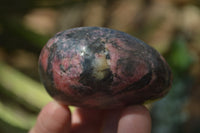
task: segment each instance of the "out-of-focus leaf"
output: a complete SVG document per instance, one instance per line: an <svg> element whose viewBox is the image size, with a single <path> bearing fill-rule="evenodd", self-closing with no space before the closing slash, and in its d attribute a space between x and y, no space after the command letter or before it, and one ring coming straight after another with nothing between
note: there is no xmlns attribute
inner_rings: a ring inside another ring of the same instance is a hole
<svg viewBox="0 0 200 133"><path fill-rule="evenodd" d="M1 126L0 131L2 133L27 133L29 129L25 129L12 125L9 123L5 121L0 119L0 128Z"/></svg>
<svg viewBox="0 0 200 133"><path fill-rule="evenodd" d="M16 100L18 98L24 100L21 102L25 101L28 104L37 108L41 108L50 101L53 99L47 94L47 93L41 84L31 79L18 71L7 65L1 62L0 63L0 85L4 88L10 93L16 96ZM27 130L31 128L34 124L37 116L36 116L25 111L18 106L14 106L10 104L4 103L0 100L0 119L16 127ZM74 110L74 106L69 108L73 111Z"/></svg>
<svg viewBox="0 0 200 133"><path fill-rule="evenodd" d="M9 66L0 62L0 82L1 86L2 86L12 93L21 98L25 101L31 105L36 107L39 108L43 107L46 104L51 100L52 100L45 90L41 84L33 80L19 72L15 70Z"/></svg>
<svg viewBox="0 0 200 133"><path fill-rule="evenodd" d="M176 38L178 39L173 42L175 43L172 43L172 47L168 57L167 60L170 65L173 69L178 72L178 71L181 72L187 70L189 66L190 66L192 62L192 58L190 54L186 45L186 41L182 38Z"/></svg>
<svg viewBox="0 0 200 133"><path fill-rule="evenodd" d="M21 110L17 108L12 106L6 105L4 105L1 101L0 104L0 119L14 126L19 128L28 130L29 129L34 125L35 119L36 119L34 115L31 115L27 113L20 111Z"/></svg>

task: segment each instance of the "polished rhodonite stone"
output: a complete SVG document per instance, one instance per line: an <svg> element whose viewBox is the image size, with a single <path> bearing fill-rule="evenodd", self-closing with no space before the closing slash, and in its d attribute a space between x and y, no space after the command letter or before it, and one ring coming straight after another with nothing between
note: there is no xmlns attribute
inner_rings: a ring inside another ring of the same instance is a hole
<svg viewBox="0 0 200 133"><path fill-rule="evenodd" d="M82 107L106 109L135 104L141 104L148 100L153 100L164 96L169 90L171 83L171 72L169 66L161 55L154 49L148 45L134 37L122 32L106 28L94 27L80 27L57 33L54 37L49 40L42 50L39 60L39 65L40 75L46 89L51 96L64 104Z"/></svg>

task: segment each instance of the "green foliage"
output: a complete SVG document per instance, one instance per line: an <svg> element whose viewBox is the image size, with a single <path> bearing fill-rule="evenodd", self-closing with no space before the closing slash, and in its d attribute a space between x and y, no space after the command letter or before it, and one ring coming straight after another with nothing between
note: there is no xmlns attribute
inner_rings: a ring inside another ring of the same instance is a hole
<svg viewBox="0 0 200 133"><path fill-rule="evenodd" d="M174 42L173 42L171 46L172 46L169 54L167 58L167 60L170 65L174 71L175 72L177 73L178 72L180 73L186 71L191 64L192 62L192 58L188 50L186 42L183 37L177 37Z"/></svg>
<svg viewBox="0 0 200 133"><path fill-rule="evenodd" d="M1 62L0 63L0 74L1 72L0 80L0 84L2 87L1 89L5 89L4 94L5 96L5 90L9 95L3 97L4 99L1 99L0 104L0 118L1 120L6 122L13 126L21 128L26 130L33 126L36 117L35 116L36 114L30 112L30 113L25 110L21 109L18 105L19 103L24 106L27 106L28 109L39 111L40 107L41 108L50 101L52 100L49 95L45 92L45 90L42 85L33 80L16 70L5 64ZM13 102L6 102L4 97L7 97L7 99L13 99Z"/></svg>
<svg viewBox="0 0 200 133"><path fill-rule="evenodd" d="M27 102L27 104L40 108L44 106L47 102L51 100L50 96L47 94L42 85L34 81L28 77L17 71L6 65L2 63L0 63L0 71L1 75L0 80L0 84L5 88L16 96Z"/></svg>

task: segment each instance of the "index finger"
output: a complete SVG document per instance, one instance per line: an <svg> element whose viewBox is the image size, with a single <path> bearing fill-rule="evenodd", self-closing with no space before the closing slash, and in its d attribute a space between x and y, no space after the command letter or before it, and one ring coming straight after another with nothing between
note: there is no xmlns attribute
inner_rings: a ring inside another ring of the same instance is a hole
<svg viewBox="0 0 200 133"><path fill-rule="evenodd" d="M126 108L122 113L122 115L119 121L118 126L118 133L150 133L151 131L151 119L149 111L144 106L140 105L134 105L136 106L131 106Z"/></svg>

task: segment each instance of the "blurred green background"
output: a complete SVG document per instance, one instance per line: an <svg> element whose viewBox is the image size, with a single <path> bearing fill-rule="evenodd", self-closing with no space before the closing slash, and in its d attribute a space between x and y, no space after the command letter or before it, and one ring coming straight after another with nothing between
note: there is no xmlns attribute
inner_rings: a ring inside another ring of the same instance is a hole
<svg viewBox="0 0 200 133"><path fill-rule="evenodd" d="M174 78L172 88L168 95L163 99L152 104L150 108L153 122L152 133L200 133L200 40L200 0L108 0L54 0L1 0L0 9L0 133L20 133L27 132L34 124L37 115L41 108L52 99L48 95L40 82L37 65L38 57L42 48L50 37L59 31L75 27L86 26L99 26L111 28L126 32L144 41L156 49L166 58L172 69Z"/></svg>

